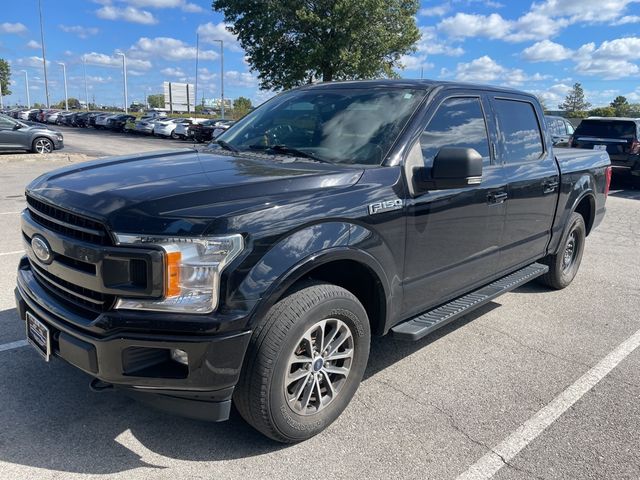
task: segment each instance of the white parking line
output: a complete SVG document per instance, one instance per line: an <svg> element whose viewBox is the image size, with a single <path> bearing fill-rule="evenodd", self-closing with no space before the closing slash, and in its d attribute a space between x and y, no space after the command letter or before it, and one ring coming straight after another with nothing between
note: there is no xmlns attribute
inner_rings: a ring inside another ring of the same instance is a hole
<svg viewBox="0 0 640 480"><path fill-rule="evenodd" d="M20 251L16 251L6 252L0 253L0 256L3 256L12 255L24 253L24 250L18 250Z"/></svg>
<svg viewBox="0 0 640 480"><path fill-rule="evenodd" d="M22 213L18 211L15 212L0 212L0 215L16 215Z"/></svg>
<svg viewBox="0 0 640 480"><path fill-rule="evenodd" d="M26 340L19 340L21 341L17 341L5 344L0 345L0 352L6 351L26 346L28 345L28 341Z"/></svg>
<svg viewBox="0 0 640 480"><path fill-rule="evenodd" d="M563 413L569 409L638 347L640 346L640 329L623 342L591 369L523 424L508 437L481 458L466 471L458 477L458 480L484 480L492 478L499 470L560 417Z"/></svg>

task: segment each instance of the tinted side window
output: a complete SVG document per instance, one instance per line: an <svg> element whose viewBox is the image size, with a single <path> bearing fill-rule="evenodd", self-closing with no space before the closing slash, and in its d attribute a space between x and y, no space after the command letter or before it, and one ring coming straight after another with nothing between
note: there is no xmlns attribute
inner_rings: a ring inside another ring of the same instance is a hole
<svg viewBox="0 0 640 480"><path fill-rule="evenodd" d="M499 148L501 153L501 158L507 163L517 163L539 159L544 150L542 139L534 107L531 103L512 100L496 99L495 106L501 140Z"/></svg>
<svg viewBox="0 0 640 480"><path fill-rule="evenodd" d="M484 116L479 98L468 98L451 98L444 101L438 108L422 135L420 140L422 152L426 166L432 165L433 160L440 149L445 146L474 148L481 154L485 163L489 163L490 159L488 138Z"/></svg>
<svg viewBox="0 0 640 480"><path fill-rule="evenodd" d="M0 116L0 128L7 129L12 129L15 124L15 122L5 117Z"/></svg>

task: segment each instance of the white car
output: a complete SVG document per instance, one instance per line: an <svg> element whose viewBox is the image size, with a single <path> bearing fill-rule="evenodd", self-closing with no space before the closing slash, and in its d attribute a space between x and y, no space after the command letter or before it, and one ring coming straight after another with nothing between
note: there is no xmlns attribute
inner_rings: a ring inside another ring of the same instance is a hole
<svg viewBox="0 0 640 480"><path fill-rule="evenodd" d="M18 119L25 120L25 121L28 120L29 116L29 114L33 111L35 111L35 109L29 109L27 110L26 110L19 112L18 117Z"/></svg>
<svg viewBox="0 0 640 480"><path fill-rule="evenodd" d="M175 130L175 134L180 138L184 140L189 136L189 130L190 126L194 124L198 124L203 122L207 119L198 119L188 118L183 120L183 122L178 123Z"/></svg>
<svg viewBox="0 0 640 480"><path fill-rule="evenodd" d="M58 119L61 113L64 113L64 111L55 111L45 116L46 122L47 123L54 124L58 124Z"/></svg>
<svg viewBox="0 0 640 480"><path fill-rule="evenodd" d="M184 119L168 118L162 118L154 121L153 135L164 137L170 137L174 139L179 138L175 131L178 125L182 123Z"/></svg>

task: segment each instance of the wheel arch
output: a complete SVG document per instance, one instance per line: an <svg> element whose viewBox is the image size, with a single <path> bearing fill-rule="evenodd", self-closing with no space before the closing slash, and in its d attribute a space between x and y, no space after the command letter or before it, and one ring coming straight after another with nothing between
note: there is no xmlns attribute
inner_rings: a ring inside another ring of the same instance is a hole
<svg viewBox="0 0 640 480"><path fill-rule="evenodd" d="M252 326L266 315L267 311L281 299L309 280L322 281L340 286L353 294L362 303L369 318L372 335L383 335L386 331L387 316L389 309L389 285L383 269L372 256L360 250L345 247L321 251L300 261L277 280L265 294L254 310L249 323Z"/></svg>

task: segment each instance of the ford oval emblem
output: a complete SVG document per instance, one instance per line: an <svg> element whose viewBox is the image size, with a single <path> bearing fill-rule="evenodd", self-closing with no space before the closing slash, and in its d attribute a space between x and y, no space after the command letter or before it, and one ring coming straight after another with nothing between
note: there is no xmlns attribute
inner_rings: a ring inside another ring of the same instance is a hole
<svg viewBox="0 0 640 480"><path fill-rule="evenodd" d="M34 235L31 240L31 246L35 255L42 263L46 264L50 264L53 259L53 254L49 245L45 238L39 235Z"/></svg>

